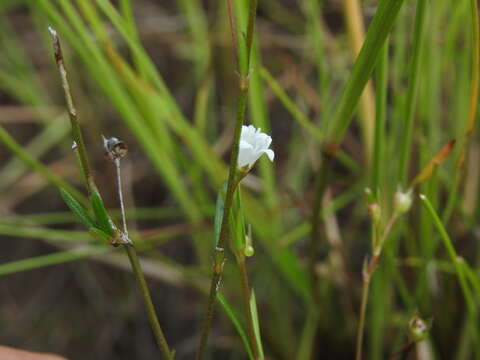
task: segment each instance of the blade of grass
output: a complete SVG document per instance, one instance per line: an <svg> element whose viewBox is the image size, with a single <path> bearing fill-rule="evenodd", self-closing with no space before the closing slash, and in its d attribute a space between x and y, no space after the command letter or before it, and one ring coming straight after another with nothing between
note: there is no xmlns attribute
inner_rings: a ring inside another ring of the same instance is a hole
<svg viewBox="0 0 480 360"><path fill-rule="evenodd" d="M409 82L405 107L406 117L404 121L404 130L402 131L401 138L399 165L399 174L402 186L406 186L407 182L412 142L414 118L415 114L418 89L420 82L420 61L422 53L426 19L427 8L428 4L427 0L417 0L414 35L413 42L413 50L409 73Z"/></svg>
<svg viewBox="0 0 480 360"><path fill-rule="evenodd" d="M222 292L217 292L217 298L224 309L225 312L234 326L241 338L246 350L250 360L255 360L249 344L248 338L235 312L221 293Z"/></svg>
<svg viewBox="0 0 480 360"><path fill-rule="evenodd" d="M382 48L403 4L404 0L381 0L378 6L377 11L370 25L362 48L356 60L351 73L343 91L340 99L335 106L335 110L331 118L329 127L327 131L327 143L339 144L342 140L354 113L362 92L375 66Z"/></svg>
<svg viewBox="0 0 480 360"><path fill-rule="evenodd" d="M472 338L475 344L478 344L478 337L479 335L477 319L478 311L470 288L461 262L465 261L458 256L452 242L441 221L437 213L428 199L425 195L420 195L423 204L429 213L433 223L439 233L451 262L455 266L455 271L459 281L461 290L463 294L465 303L467 307L468 316L467 320L471 331Z"/></svg>

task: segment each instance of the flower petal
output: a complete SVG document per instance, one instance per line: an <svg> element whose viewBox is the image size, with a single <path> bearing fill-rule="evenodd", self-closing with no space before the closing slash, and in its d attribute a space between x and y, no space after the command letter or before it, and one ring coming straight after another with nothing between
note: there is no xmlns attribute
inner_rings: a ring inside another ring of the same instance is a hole
<svg viewBox="0 0 480 360"><path fill-rule="evenodd" d="M264 152L268 157L271 162L273 162L274 158L274 151L270 149L265 150Z"/></svg>

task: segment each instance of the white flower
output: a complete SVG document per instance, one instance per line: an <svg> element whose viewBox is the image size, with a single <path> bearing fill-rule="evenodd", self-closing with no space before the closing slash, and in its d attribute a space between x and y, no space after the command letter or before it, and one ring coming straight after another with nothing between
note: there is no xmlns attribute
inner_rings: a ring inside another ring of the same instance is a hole
<svg viewBox="0 0 480 360"><path fill-rule="evenodd" d="M242 168L246 167L251 168L261 155L265 153L272 162L274 159L274 154L273 150L269 149L272 139L269 135L262 133L260 128L258 129L251 125L247 126L242 126L242 128L239 146L238 167Z"/></svg>

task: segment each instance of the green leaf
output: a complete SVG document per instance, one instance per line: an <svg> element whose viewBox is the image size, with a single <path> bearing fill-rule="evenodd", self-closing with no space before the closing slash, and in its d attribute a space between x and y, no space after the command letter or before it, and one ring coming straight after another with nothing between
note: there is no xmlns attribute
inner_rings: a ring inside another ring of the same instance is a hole
<svg viewBox="0 0 480 360"><path fill-rule="evenodd" d="M370 25L362 48L356 60L350 76L346 84L340 100L335 106L335 111L330 122L331 124L327 137L328 142L333 142L335 145L341 142L353 116L363 90L368 81L378 59L382 48L388 35L394 24L404 0L382 0L379 4L375 15Z"/></svg>
<svg viewBox="0 0 480 360"><path fill-rule="evenodd" d="M258 352L260 356L260 359L264 359L264 356L262 343L261 339L260 330L256 300L255 294L253 289L253 287L251 291L250 302L250 310L252 317L256 342L258 345Z"/></svg>
<svg viewBox="0 0 480 360"><path fill-rule="evenodd" d="M214 246L218 245L223 217L225 197L226 192L227 188L227 183L225 182L221 187L217 195L215 210L214 227Z"/></svg>
<svg viewBox="0 0 480 360"><path fill-rule="evenodd" d="M242 253L245 248L246 243L245 239L246 235L245 226L245 222L241 200L240 187L238 186L235 192L232 206L232 210L230 216L230 227L232 236L231 243L234 253Z"/></svg>
<svg viewBox="0 0 480 360"><path fill-rule="evenodd" d="M112 236L108 234L99 228L93 227L89 229L89 234L94 238L102 242L109 242L109 244L112 240Z"/></svg>
<svg viewBox="0 0 480 360"><path fill-rule="evenodd" d="M26 271L53 265L60 264L86 258L111 251L112 251L112 247L107 247L103 245L94 246L81 247L68 250L30 258L4 263L0 265L0 276Z"/></svg>
<svg viewBox="0 0 480 360"><path fill-rule="evenodd" d="M83 207L68 191L63 188L60 188L60 194L67 205L72 212L77 215L80 220L87 228L91 228L96 226L94 219L93 219Z"/></svg>
<svg viewBox="0 0 480 360"><path fill-rule="evenodd" d="M239 334L246 349L250 359L254 360L253 354L250 347L248 339L246 333L236 315L233 309L221 293L217 291L217 298L224 309L227 315Z"/></svg>
<svg viewBox="0 0 480 360"><path fill-rule="evenodd" d="M111 220L104 205L103 201L97 189L92 189L90 197L90 202L98 224L98 228L106 233L111 236L112 236L114 232L113 229Z"/></svg>

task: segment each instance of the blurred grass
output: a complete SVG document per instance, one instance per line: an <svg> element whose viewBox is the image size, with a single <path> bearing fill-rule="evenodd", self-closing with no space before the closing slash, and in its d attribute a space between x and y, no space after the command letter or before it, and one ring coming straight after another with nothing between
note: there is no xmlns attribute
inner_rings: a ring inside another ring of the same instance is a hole
<svg viewBox="0 0 480 360"><path fill-rule="evenodd" d="M352 359L360 298L362 261L369 253L369 219L363 188L369 183L384 214L390 214L396 186L408 184L446 142L464 139L475 83L475 33L473 0L412 1L390 0L360 2L367 29L367 41L353 65L342 8L330 1L305 0L301 2L261 0L250 68L250 88L247 122L272 135L276 162L261 159L254 174L245 180L242 193L246 222L253 226L255 256L247 264L256 296L262 341L267 359L309 359L312 355ZM160 230L178 222L188 224L186 229L143 251L145 260L162 274L179 269L185 274L193 268L204 281L211 263L212 229L216 193L226 176L226 156L232 140L237 82L224 1L217 4L196 0L174 0L165 3L97 0L10 0L0 2L0 140L3 150L0 155L0 233L6 246L0 267L1 275L92 256L96 250L84 232L79 232L51 185L60 185L83 197L76 189L81 177L62 165L75 162L70 152L68 124L63 107L46 31L47 24L55 26L64 40L71 65L71 79L96 178L109 208L116 207L113 175L105 168L100 149L100 133L125 139L130 147L130 170L126 170L128 219L140 232ZM468 325L477 324L480 286L478 231L478 162L467 162L479 145L476 127L471 134L464 170L458 167L460 145L420 188L444 221L431 223L431 210L417 205L394 228L372 283L368 308L364 359L384 359L402 346L408 319L415 314L435 318L428 343L433 353L420 359L479 359L479 338L468 335ZM315 319L305 317L311 294L306 268L314 171L322 160L318 148L328 142L341 143L340 154L334 165L328 205L322 212L317 269L322 302ZM178 280L180 289L155 304L165 322L166 335L180 358L192 358L190 340L198 335L204 294L201 283ZM211 358L246 358L237 332L246 324L240 315L241 299L235 266L228 260L221 286L228 304L213 328ZM373 73L376 119L371 162L364 157L367 140L355 121L360 94ZM67 268L78 291L119 291L107 301L121 304L125 317L138 315L127 309L123 280L109 282L82 279L68 264L48 269L54 274ZM130 344L123 355L114 348L131 334L132 328L116 335L113 328L108 347L117 358L152 358L153 347ZM52 333L48 349L76 358L102 358L97 348L89 352L56 335ZM436 265L447 255L437 231L442 226L450 236L452 246L465 263L450 260L457 268ZM20 279L31 289L41 286L33 280L37 270L4 278L13 290ZM246 28L248 2L233 1L237 27ZM8 318L1 311L2 320L28 330L29 316ZM43 336L30 329L28 346L42 346ZM160 276L156 290L163 295L177 279L166 281ZM25 343L21 333L5 337L16 347ZM17 122L14 110L28 111L29 123ZM115 278L118 267L96 270ZM92 305L79 302L76 311L87 313ZM468 308L464 306L463 290L471 293ZM402 266L411 258L418 259L418 266Z"/></svg>

